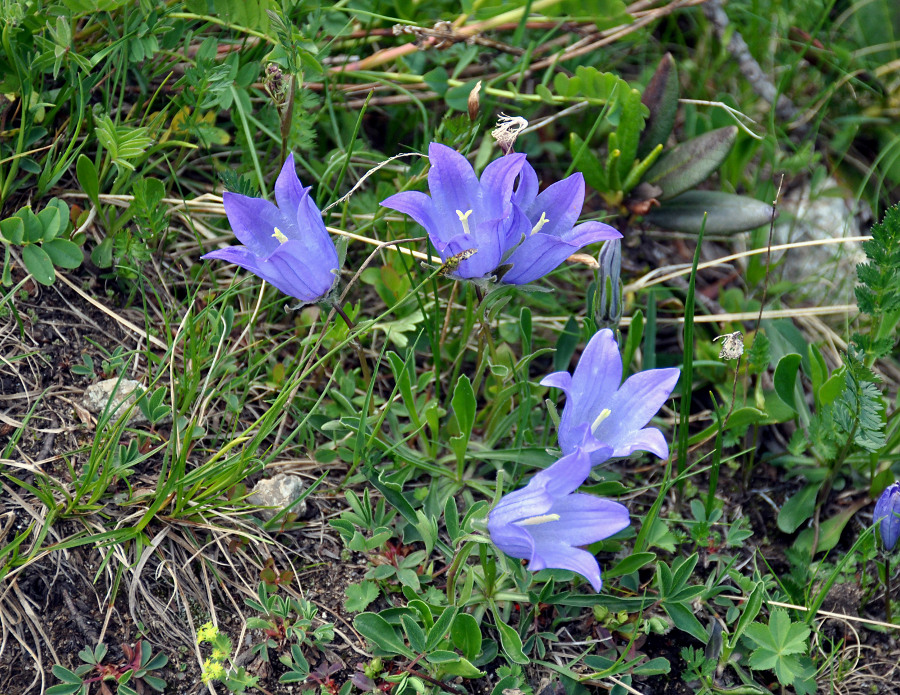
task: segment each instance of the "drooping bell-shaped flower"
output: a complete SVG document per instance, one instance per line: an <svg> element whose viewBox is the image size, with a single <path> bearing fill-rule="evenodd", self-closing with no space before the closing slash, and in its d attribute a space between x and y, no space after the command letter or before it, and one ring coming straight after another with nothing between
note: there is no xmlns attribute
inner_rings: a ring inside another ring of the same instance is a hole
<svg viewBox="0 0 900 695"><path fill-rule="evenodd" d="M538 178L531 165L526 162L522 166L519 183L513 198L514 205L523 215L517 218L519 238L513 240L518 244L503 264L511 266L502 277L502 282L510 284L526 284L534 281L554 270L567 258L585 246L600 241L622 238L622 234L609 225L594 221L575 224L582 211L585 194L584 176L579 172L551 185L538 194ZM522 225L523 218L528 221Z"/></svg>
<svg viewBox="0 0 900 695"><path fill-rule="evenodd" d="M559 388L566 393L566 401L559 427L559 444L564 454L569 454L584 445L585 437L613 450L606 456L602 448L590 454L593 465L597 465L609 459L628 456L637 451L648 451L662 458L668 458L668 444L662 432L657 428L645 426L666 401L677 383L680 371L676 368L645 370L629 377L625 382L621 382L623 369L621 357L612 331L604 328L592 337L581 356L573 374L563 371L550 374L540 384Z"/></svg>
<svg viewBox="0 0 900 695"><path fill-rule="evenodd" d="M595 556L581 547L612 536L629 525L628 509L617 502L574 491L586 480L591 468L589 451L579 448L533 476L526 486L502 497L488 517L488 529L492 542L507 555L530 561L527 568L531 571L553 568L570 570L584 576L598 593L602 586L600 568Z"/></svg>
<svg viewBox="0 0 900 695"><path fill-rule="evenodd" d="M887 487L877 501L873 516L873 520L880 532L883 545L886 550L892 550L900 537L900 483L893 483Z"/></svg>
<svg viewBox="0 0 900 695"><path fill-rule="evenodd" d="M237 264L275 286L284 293L305 303L314 303L329 294L339 275L339 260L334 244L326 229L320 212L310 194L311 187L302 187L295 170L293 154L287 158L275 183L276 205L266 200L228 192L222 194L225 212L234 233L243 245L214 250L204 255L203 259L218 259Z"/></svg>

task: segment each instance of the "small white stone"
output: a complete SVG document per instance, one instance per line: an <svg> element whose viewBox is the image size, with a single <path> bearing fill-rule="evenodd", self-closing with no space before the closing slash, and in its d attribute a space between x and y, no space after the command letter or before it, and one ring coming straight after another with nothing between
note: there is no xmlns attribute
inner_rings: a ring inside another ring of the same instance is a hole
<svg viewBox="0 0 900 695"><path fill-rule="evenodd" d="M83 406L90 412L96 414L103 412L112 398L110 414L113 421L123 414L145 390L139 382L129 379L110 378L89 386L85 391L82 401ZM134 407L129 418L129 425L142 424L148 422L139 407Z"/></svg>
<svg viewBox="0 0 900 695"><path fill-rule="evenodd" d="M260 480L253 489L247 500L251 504L270 508L260 509L255 512L262 518L267 521L272 519L286 507L290 505L302 495L306 487L300 477L282 473L270 478ZM306 501L304 500L291 508L290 513L302 517L306 511Z"/></svg>

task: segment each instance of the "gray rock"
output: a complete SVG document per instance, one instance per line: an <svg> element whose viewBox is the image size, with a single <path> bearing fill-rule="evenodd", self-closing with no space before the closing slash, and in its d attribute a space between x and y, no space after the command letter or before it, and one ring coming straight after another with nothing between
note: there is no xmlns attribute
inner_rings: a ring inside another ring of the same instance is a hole
<svg viewBox="0 0 900 695"><path fill-rule="evenodd" d="M112 397L112 405L110 411L113 421L121 416L135 401L138 397L144 393L145 389L139 382L129 379L110 378L91 385L86 389L82 401L83 406L91 413L98 414L104 410ZM135 407L131 412L128 424L132 425L148 423L147 419L139 408Z"/></svg>
<svg viewBox="0 0 900 695"><path fill-rule="evenodd" d="M302 495L306 487L303 481L299 477L282 473L270 478L260 480L246 500L251 504L270 508L255 510L257 514L265 521L269 521L285 508L290 505ZM303 500L291 508L290 512L301 518L306 512L306 501Z"/></svg>

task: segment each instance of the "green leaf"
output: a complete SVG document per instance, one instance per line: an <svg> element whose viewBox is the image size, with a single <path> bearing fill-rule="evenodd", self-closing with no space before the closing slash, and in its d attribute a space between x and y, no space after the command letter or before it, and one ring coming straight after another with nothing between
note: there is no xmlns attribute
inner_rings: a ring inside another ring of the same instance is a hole
<svg viewBox="0 0 900 695"><path fill-rule="evenodd" d="M663 603L663 609L673 621L675 627L693 636L702 642L708 641L708 634L694 614L692 610L682 603Z"/></svg>
<svg viewBox="0 0 900 695"><path fill-rule="evenodd" d="M671 53L666 53L661 60L654 74L643 93L642 101L650 110L641 139L638 151L639 156L644 157L658 145L665 145L672 131L677 113L679 94L678 78L676 65Z"/></svg>
<svg viewBox="0 0 900 695"><path fill-rule="evenodd" d="M624 558L616 564L613 568L604 571L604 576L608 579L629 574L638 570L652 562L656 559L656 553L650 552L641 552L630 555Z"/></svg>
<svg viewBox="0 0 900 695"><path fill-rule="evenodd" d="M24 225L24 230L23 241L31 243L35 243L43 239L43 225L33 211L30 206L25 206L17 211L14 215L21 219Z"/></svg>
<svg viewBox="0 0 900 695"><path fill-rule="evenodd" d="M620 154L618 164L618 174L620 181L624 181L635 164L639 140L644 127L644 112L648 109L641 101L641 93L636 89L631 89L620 95L619 99L622 104L622 111L619 118L619 124L616 132Z"/></svg>
<svg viewBox="0 0 900 695"><path fill-rule="evenodd" d="M795 353L791 353L783 356L779 361L776 367L773 379L776 393L783 402L797 412L796 393L796 380L797 374L802 358L800 354Z"/></svg>
<svg viewBox="0 0 900 695"><path fill-rule="evenodd" d="M456 384L451 402L453 410L459 430L460 435L464 437L467 442L470 437L474 423L477 404L474 392L470 381L467 375L463 374L459 378Z"/></svg>
<svg viewBox="0 0 900 695"><path fill-rule="evenodd" d="M825 552L834 548L839 542L844 528L859 508L855 505L820 523L818 541L816 547L816 553ZM815 537L815 528L808 528L799 534L793 548L811 557L812 551L812 544Z"/></svg>
<svg viewBox="0 0 900 695"><path fill-rule="evenodd" d="M466 678L482 678L486 673L477 668L468 660L457 655L457 659L441 664L441 668L447 675Z"/></svg>
<svg viewBox="0 0 900 695"><path fill-rule="evenodd" d="M643 180L662 188L662 194L658 196L659 200L669 199L693 188L704 180L719 167L728 155L737 135L737 126L729 126L708 132L681 144L661 157L647 173Z"/></svg>
<svg viewBox="0 0 900 695"><path fill-rule="evenodd" d="M762 606L763 596L765 592L765 587L764 582L760 581L755 583L754 588L744 606L740 616L732 633L729 637L729 645L733 649L744 632L757 616Z"/></svg>
<svg viewBox="0 0 900 695"><path fill-rule="evenodd" d="M24 242L24 233L25 227L22 218L17 216L13 216L0 221L0 236L13 244L20 245Z"/></svg>
<svg viewBox="0 0 900 695"><path fill-rule="evenodd" d="M457 606L447 606L443 611L428 633L425 651L429 652L435 650L451 629L453 623L458 611Z"/></svg>
<svg viewBox="0 0 900 695"><path fill-rule="evenodd" d="M699 233L704 220L704 213L708 213L705 228L705 234L730 234L750 230L769 223L772 217L772 206L761 201L744 196L712 191L690 191L665 202L661 207L653 209L645 216L648 221L663 228L683 232Z"/></svg>
<svg viewBox="0 0 900 695"><path fill-rule="evenodd" d="M61 218L60 211L55 205L48 205L36 216L42 227L42 235L41 240L46 242L56 238L60 231L64 229Z"/></svg>
<svg viewBox="0 0 900 695"><path fill-rule="evenodd" d="M584 147L584 140L575 133L571 133L569 145L575 169L582 173L587 185L599 192L607 192L608 184L605 169L597 155L588 147Z"/></svg>
<svg viewBox="0 0 900 695"><path fill-rule="evenodd" d="M344 608L349 612L357 612L365 610L371 602L377 598L379 591L377 584L372 581L363 581L359 584L352 584L345 587L345 592L347 599L344 603Z"/></svg>
<svg viewBox="0 0 900 695"><path fill-rule="evenodd" d="M378 648L393 655L401 655L411 659L416 657L415 653L410 650L399 638L393 627L382 617L375 613L368 612L357 615L353 622L355 629Z"/></svg>
<svg viewBox="0 0 900 695"><path fill-rule="evenodd" d="M816 498L823 484L821 481L817 483L810 483L789 498L779 512L777 518L778 529L786 533L793 533L814 514Z"/></svg>
<svg viewBox="0 0 900 695"><path fill-rule="evenodd" d="M401 624L409 642L411 648L416 652L421 654L427 652L426 645L426 636L420 625L408 614L403 614L400 616Z"/></svg>
<svg viewBox="0 0 900 695"><path fill-rule="evenodd" d="M661 657L650 659L646 662L635 667L633 670L634 675L647 676L667 674L671 671L671 665L667 658Z"/></svg>
<svg viewBox="0 0 900 695"><path fill-rule="evenodd" d="M450 632L451 640L455 648L459 649L465 657L471 660L476 658L481 653L482 635L478 623L473 616L467 613L458 613L455 617Z"/></svg>
<svg viewBox="0 0 900 695"><path fill-rule="evenodd" d="M100 190L98 174L96 168L91 160L83 154L80 154L77 160L76 167L76 173L78 181L82 189L94 205L95 207L99 207L99 194Z"/></svg>
<svg viewBox="0 0 900 695"><path fill-rule="evenodd" d="M517 664L524 665L529 663L529 659L522 650L522 642L518 633L501 619L495 611L494 615L495 621L501 640L502 649L507 658L511 661Z"/></svg>
<svg viewBox="0 0 900 695"><path fill-rule="evenodd" d="M55 272L52 260L48 254L40 247L33 244L30 244L23 247L22 252L23 263L30 274L40 283L48 286L53 284L55 280Z"/></svg>
<svg viewBox="0 0 900 695"><path fill-rule="evenodd" d="M53 239L42 244L42 248L48 255L55 266L70 269L78 268L83 261L83 254L81 248L76 244L70 241L63 239Z"/></svg>

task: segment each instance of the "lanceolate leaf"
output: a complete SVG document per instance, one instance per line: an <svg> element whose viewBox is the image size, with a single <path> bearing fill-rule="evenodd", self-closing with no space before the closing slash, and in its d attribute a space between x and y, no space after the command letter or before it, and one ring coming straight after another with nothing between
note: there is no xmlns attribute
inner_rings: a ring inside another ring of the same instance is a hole
<svg viewBox="0 0 900 695"><path fill-rule="evenodd" d="M669 199L691 189L703 181L718 168L727 156L735 140L738 130L736 126L729 126L708 132L681 144L660 158L645 176L645 181L658 186L663 190L660 200Z"/></svg>
<svg viewBox="0 0 900 695"><path fill-rule="evenodd" d="M650 223L663 228L678 231L699 233L703 223L704 213L708 213L705 228L705 234L730 234L750 230L768 223L771 219L772 213L771 205L749 197L726 193L710 191L690 191L664 203L662 207L654 209L645 216Z"/></svg>
<svg viewBox="0 0 900 695"><path fill-rule="evenodd" d="M679 88L676 64L671 54L667 53L662 59L654 74L643 93L642 102L650 110L641 139L638 151L639 156L644 157L658 145L665 145L674 125L678 106Z"/></svg>

